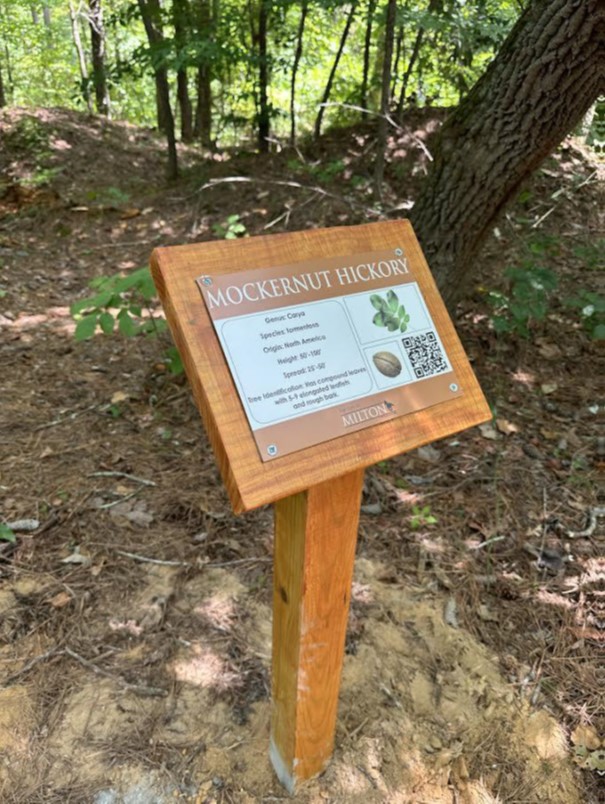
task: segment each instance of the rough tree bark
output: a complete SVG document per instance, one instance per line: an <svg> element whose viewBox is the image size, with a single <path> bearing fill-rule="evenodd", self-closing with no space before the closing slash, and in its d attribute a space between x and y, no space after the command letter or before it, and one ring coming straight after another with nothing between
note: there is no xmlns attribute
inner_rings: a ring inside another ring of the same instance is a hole
<svg viewBox="0 0 605 804"><path fill-rule="evenodd" d="M598 96L605 94L605 6L602 0L532 0L520 18L489 68L444 125L435 149L432 168L410 216L437 281L451 309L472 277L472 258L501 211L536 167L577 124Z"/></svg>
<svg viewBox="0 0 605 804"><path fill-rule="evenodd" d="M384 172L386 141L387 143L389 105L391 92L391 70L397 7L397 0L387 0L385 28L385 33L382 75L381 102L377 133L376 158L374 174L374 191L376 198L382 199L382 184Z"/></svg>
<svg viewBox="0 0 605 804"><path fill-rule="evenodd" d="M97 112L102 115L109 116L110 104L107 82L105 56L105 36L101 0L89 0L89 21L91 37L91 51L93 71L93 80Z"/></svg>
<svg viewBox="0 0 605 804"><path fill-rule="evenodd" d="M183 142L191 142L193 138L193 111L189 93L187 67L181 62L177 72L177 100L180 111L181 127L181 138ZM190 19L189 6L187 0L173 0L172 8L176 50L180 63L187 39L187 33L190 28Z"/></svg>
<svg viewBox="0 0 605 804"><path fill-rule="evenodd" d="M197 100L193 135L199 137L203 147L208 148L212 146L211 134L212 120L211 61L207 53L201 55L197 73ZM197 0L198 34L201 40L213 45L219 12L217 3L212 13L210 0Z"/></svg>
<svg viewBox="0 0 605 804"><path fill-rule="evenodd" d="M154 74L156 86L158 109L158 123L164 126L167 142L168 159L167 172L169 179L175 179L178 175L178 163L174 119L170 102L170 93L167 68L163 63L159 62L154 65ZM161 25L161 10L159 0L137 0L149 43L151 48L160 45L163 41L163 35Z"/></svg>

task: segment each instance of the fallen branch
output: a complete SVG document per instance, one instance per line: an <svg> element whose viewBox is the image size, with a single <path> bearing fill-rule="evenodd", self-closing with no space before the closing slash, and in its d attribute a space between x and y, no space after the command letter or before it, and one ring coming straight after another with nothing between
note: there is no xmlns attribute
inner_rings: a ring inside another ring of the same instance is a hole
<svg viewBox="0 0 605 804"><path fill-rule="evenodd" d="M148 480L126 473L118 471L98 471L87 476L90 477L114 477L128 479L146 486L156 486L157 484L153 481Z"/></svg>
<svg viewBox="0 0 605 804"><path fill-rule="evenodd" d="M191 563L173 560L161 560L148 557L138 554L120 550L116 550L115 552L120 555L126 557L131 558L142 563L147 563L164 566L175 566L190 567Z"/></svg>

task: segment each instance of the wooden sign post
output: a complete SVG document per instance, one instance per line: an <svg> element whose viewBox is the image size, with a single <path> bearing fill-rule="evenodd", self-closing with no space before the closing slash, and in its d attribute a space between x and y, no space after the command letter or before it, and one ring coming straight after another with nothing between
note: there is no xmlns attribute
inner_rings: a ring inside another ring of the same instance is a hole
<svg viewBox="0 0 605 804"><path fill-rule="evenodd" d="M364 470L368 466L490 419L491 414L441 300L409 222L399 221L155 249L151 261L153 276L235 512L275 502L275 525L271 759L278 777L288 790L323 770L332 755Z"/></svg>

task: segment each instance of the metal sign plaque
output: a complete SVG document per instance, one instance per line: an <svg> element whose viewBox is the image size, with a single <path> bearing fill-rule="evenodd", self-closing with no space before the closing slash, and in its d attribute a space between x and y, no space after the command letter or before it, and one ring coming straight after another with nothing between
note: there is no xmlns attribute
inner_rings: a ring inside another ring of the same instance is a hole
<svg viewBox="0 0 605 804"><path fill-rule="evenodd" d="M399 249L322 259L271 268L201 276L196 280L225 356L263 462L444 402L463 393L406 255Z"/></svg>

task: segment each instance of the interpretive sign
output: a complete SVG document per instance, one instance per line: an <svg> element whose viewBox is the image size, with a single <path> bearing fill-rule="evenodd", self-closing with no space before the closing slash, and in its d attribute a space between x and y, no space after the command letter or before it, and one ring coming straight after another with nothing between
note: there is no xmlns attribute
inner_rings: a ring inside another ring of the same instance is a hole
<svg viewBox="0 0 605 804"><path fill-rule="evenodd" d="M242 512L266 503L275 503L272 687L270 757L278 777L289 790L324 769L332 753L361 498L365 467L490 419L491 414L408 221L388 222L156 249L152 256L152 273L235 511Z"/></svg>
<svg viewBox="0 0 605 804"><path fill-rule="evenodd" d="M402 247L375 252L327 258L265 269L198 277L197 281L214 326L263 462L442 402L462 393L438 331L425 302L413 270Z"/></svg>

